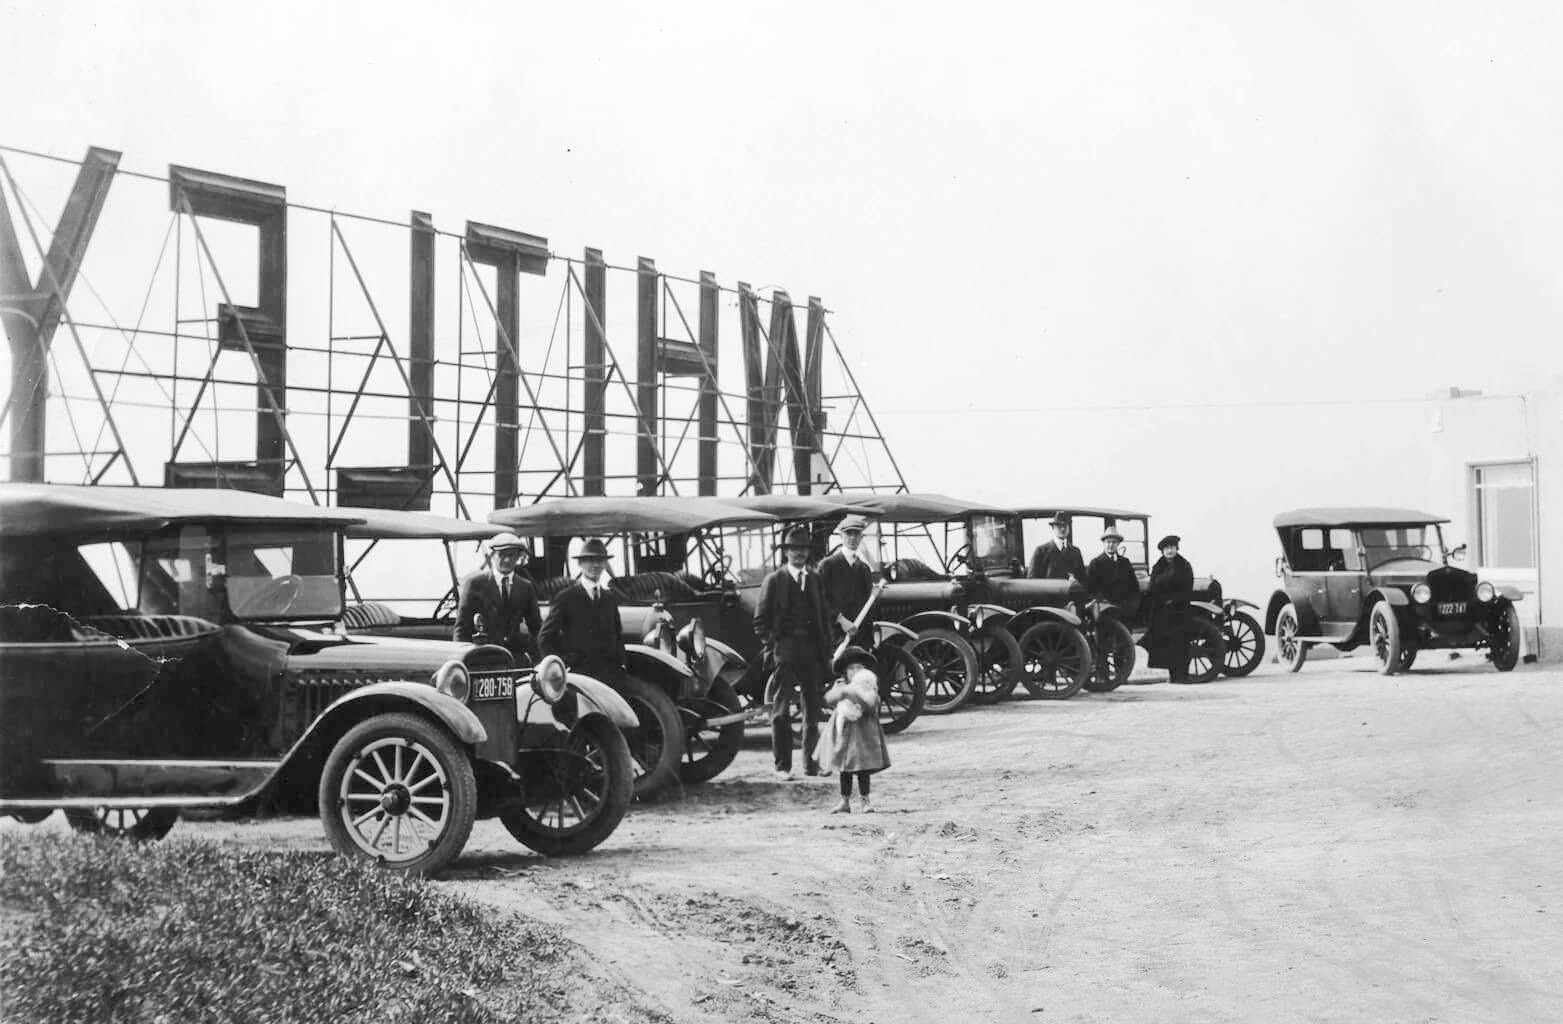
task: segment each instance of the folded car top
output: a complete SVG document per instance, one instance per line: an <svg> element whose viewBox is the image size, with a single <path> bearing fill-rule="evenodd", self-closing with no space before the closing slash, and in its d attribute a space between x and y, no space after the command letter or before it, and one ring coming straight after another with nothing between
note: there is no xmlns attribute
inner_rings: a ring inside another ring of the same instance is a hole
<svg viewBox="0 0 1563 1024"><path fill-rule="evenodd" d="M544 499L534 504L494 510L487 519L522 536L549 537L602 536L630 533L682 533L718 525L759 525L778 521L776 516L730 504L720 499L707 497L661 496L635 497L580 496Z"/></svg>
<svg viewBox="0 0 1563 1024"><path fill-rule="evenodd" d="M503 531L504 527L488 522L449 517L420 512L364 508L351 510L365 521L348 528L348 537L354 539L439 539L451 541L488 539Z"/></svg>
<svg viewBox="0 0 1563 1024"><path fill-rule="evenodd" d="M1298 526L1403 525L1430 525L1450 522L1449 518L1414 510L1382 507L1315 507L1298 509L1278 514L1272 523L1276 527Z"/></svg>
<svg viewBox="0 0 1563 1024"><path fill-rule="evenodd" d="M0 483L0 537L99 534L108 535L150 533L177 522L244 521L301 525L349 525L365 521L361 510L318 506L229 489L91 486L27 483Z"/></svg>
<svg viewBox="0 0 1563 1024"><path fill-rule="evenodd" d="M855 507L847 510L873 515L886 522L897 523L942 522L961 518L970 513L980 513L1006 515L1012 514L1013 510L935 493L921 492L903 492L839 491L818 496L826 500Z"/></svg>

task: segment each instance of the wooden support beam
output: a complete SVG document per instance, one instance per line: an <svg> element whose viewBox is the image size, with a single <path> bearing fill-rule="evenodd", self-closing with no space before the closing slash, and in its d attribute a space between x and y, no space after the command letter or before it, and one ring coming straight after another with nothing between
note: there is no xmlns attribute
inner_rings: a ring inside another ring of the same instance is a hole
<svg viewBox="0 0 1563 1024"><path fill-rule="evenodd" d="M637 373L638 379L636 399L639 409L637 429L637 490L640 495L654 495L660 492L661 474L658 462L658 430L659 424L657 340L657 293L659 279L653 259L642 257L637 261Z"/></svg>
<svg viewBox="0 0 1563 1024"><path fill-rule="evenodd" d="M434 362L436 239L431 216L426 212L412 211L410 217L409 330L408 334L409 384L408 466L426 468L433 466L433 441L422 415L434 416Z"/></svg>
<svg viewBox="0 0 1563 1024"><path fill-rule="evenodd" d="M708 366L707 374L702 377L697 409L699 438L698 445L698 494L715 496L718 492L717 408L719 387L718 372L718 326L720 293L714 273L703 270L700 274L700 292L698 321L699 345Z"/></svg>
<svg viewBox="0 0 1563 1024"><path fill-rule="evenodd" d="M584 256L584 289L587 308L584 327L584 397L582 494L602 496L605 492L606 384L606 362L603 325L606 321L606 266L601 250L586 248Z"/></svg>
<svg viewBox="0 0 1563 1024"><path fill-rule="evenodd" d="M760 331L756 296L747 283L738 282L741 341L744 358L747 403L746 415L751 464L754 468L749 488L756 494L769 494L771 489L770 460L766 457L768 430L768 410L764 400L764 371L765 363Z"/></svg>

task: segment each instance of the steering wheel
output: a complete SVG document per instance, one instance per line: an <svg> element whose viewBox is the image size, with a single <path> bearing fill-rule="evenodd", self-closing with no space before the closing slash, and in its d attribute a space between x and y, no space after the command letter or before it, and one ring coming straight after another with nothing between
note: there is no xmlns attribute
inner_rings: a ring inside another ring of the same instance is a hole
<svg viewBox="0 0 1563 1024"><path fill-rule="evenodd" d="M705 581L718 590L726 585L733 561L730 555L724 553L717 556L707 569L705 575Z"/></svg>
<svg viewBox="0 0 1563 1024"><path fill-rule="evenodd" d="M282 615L290 612L302 592L303 582L301 577L295 574L286 574L272 580L261 589L250 602L251 608L258 613Z"/></svg>
<svg viewBox="0 0 1563 1024"><path fill-rule="evenodd" d="M953 575L956 568L962 565L970 567L970 559L972 551L970 543L965 543L953 552L944 563L944 570L947 575Z"/></svg>
<svg viewBox="0 0 1563 1024"><path fill-rule="evenodd" d="M1433 561L1432 550L1429 545L1420 545L1418 549L1418 553L1421 560L1426 561Z"/></svg>
<svg viewBox="0 0 1563 1024"><path fill-rule="evenodd" d="M436 619L443 619L454 615L458 601L457 587L453 585L439 600L434 609L432 617Z"/></svg>

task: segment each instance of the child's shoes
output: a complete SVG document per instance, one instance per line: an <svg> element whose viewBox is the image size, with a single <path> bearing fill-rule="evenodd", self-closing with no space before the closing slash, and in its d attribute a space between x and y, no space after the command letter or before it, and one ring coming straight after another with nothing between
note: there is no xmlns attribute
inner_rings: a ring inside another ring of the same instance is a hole
<svg viewBox="0 0 1563 1024"><path fill-rule="evenodd" d="M860 798L861 813L873 813L874 809L870 803L869 797L865 795Z"/></svg>
<svg viewBox="0 0 1563 1024"><path fill-rule="evenodd" d="M833 814L842 813L851 813L851 806L849 798L843 796L833 808L829 812Z"/></svg>

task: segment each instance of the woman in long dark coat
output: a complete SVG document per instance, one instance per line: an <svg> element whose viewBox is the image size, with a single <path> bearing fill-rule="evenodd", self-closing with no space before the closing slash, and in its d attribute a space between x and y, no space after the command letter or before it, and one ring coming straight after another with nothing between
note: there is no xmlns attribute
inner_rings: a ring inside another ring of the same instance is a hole
<svg viewBox="0 0 1563 1024"><path fill-rule="evenodd" d="M1194 577L1191 564L1179 554L1180 537L1170 534L1157 544L1162 554L1150 571L1147 595L1150 605L1148 629L1142 641L1149 654L1148 663L1150 667L1167 669L1172 683L1187 683L1189 658L1190 626L1188 603L1192 595Z"/></svg>

